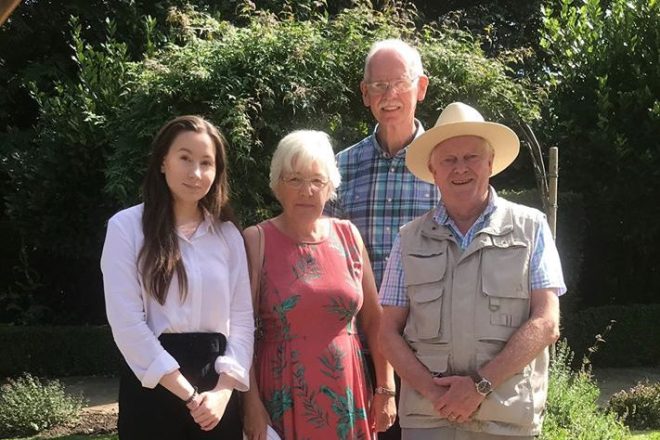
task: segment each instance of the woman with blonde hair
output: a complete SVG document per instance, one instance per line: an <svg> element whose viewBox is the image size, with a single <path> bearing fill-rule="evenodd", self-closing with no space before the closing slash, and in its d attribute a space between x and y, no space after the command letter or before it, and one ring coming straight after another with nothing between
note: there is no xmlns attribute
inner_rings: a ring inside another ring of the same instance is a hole
<svg viewBox="0 0 660 440"><path fill-rule="evenodd" d="M243 399L245 433L249 440L265 440L269 424L285 440L324 439L370 439L391 425L395 417L394 382L392 368L380 354L376 337L381 312L369 260L362 240L355 226L347 221L322 216L325 203L335 194L340 178L328 136L324 132L301 130L289 134L280 141L271 163L270 186L282 207L282 214L244 231L252 269L253 299L260 326L250 390ZM377 383L375 396L366 378L357 327L358 322L362 327L374 354Z"/></svg>

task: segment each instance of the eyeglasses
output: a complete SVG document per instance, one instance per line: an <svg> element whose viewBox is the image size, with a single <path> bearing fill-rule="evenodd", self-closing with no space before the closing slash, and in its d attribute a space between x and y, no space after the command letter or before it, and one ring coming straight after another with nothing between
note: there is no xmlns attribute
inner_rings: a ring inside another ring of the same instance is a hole
<svg viewBox="0 0 660 440"><path fill-rule="evenodd" d="M390 87L394 92L399 93L404 93L412 89L417 80L420 77L418 76L414 78L405 77L390 81L378 81L366 83L366 87L371 94L378 95L385 94Z"/></svg>
<svg viewBox="0 0 660 440"><path fill-rule="evenodd" d="M302 188L305 183L311 186L312 190L319 191L326 187L329 181L330 180L319 177L308 179L296 176L289 177L282 177L281 180L286 184L294 189L298 189Z"/></svg>

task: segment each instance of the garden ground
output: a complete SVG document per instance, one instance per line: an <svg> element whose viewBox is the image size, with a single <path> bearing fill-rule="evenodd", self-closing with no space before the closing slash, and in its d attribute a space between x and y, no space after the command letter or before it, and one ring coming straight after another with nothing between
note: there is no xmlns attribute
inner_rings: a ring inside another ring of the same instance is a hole
<svg viewBox="0 0 660 440"><path fill-rule="evenodd" d="M113 377L73 377L61 379L68 392L75 394L82 394L87 400L87 404L80 422L73 427L57 429L53 432L49 433L49 437L58 436L71 433L78 433L82 434L111 432L116 428L118 379ZM604 406L611 395L621 390L630 388L640 381L660 382L660 367L640 367L636 368L604 368L594 369L594 375L601 390L599 401Z"/></svg>

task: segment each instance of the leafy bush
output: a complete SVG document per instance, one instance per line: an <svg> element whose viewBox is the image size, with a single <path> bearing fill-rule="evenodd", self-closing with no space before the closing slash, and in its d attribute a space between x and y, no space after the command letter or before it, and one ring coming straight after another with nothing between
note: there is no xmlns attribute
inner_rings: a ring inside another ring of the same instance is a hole
<svg viewBox="0 0 660 440"><path fill-rule="evenodd" d="M650 303L656 302L660 276L658 265L660 258L660 223L648 220L660 217L660 204L651 201L660 199L659 173L660 153L658 142L660 135L660 80L657 61L660 55L660 2L649 0L560 0L549 0L545 9L542 44L548 56L547 75L542 80L549 88L543 123L539 128L546 139L559 147L561 154L562 187L583 195L586 215L584 270L580 280L583 293L588 296L588 305Z"/></svg>
<svg viewBox="0 0 660 440"><path fill-rule="evenodd" d="M562 332L575 352L581 355L587 353L593 342L594 335L599 334L611 321L615 321L610 332L605 337L606 343L598 347L597 351L590 356L591 360L595 366L604 367L658 366L660 355L660 304L650 305L608 306L589 308L564 315L562 322Z"/></svg>
<svg viewBox="0 0 660 440"><path fill-rule="evenodd" d="M268 165L276 143L285 134L300 127L329 131L340 150L365 136L373 127L372 115L362 104L359 88L364 59L370 45L378 39L401 36L419 47L431 81L426 99L419 109L419 117L426 126L432 125L442 107L453 100L462 100L478 107L487 118L508 122L538 118L538 99L526 79L512 80L506 75L511 72L501 60L485 58L478 41L463 31L438 25L416 28L413 11L394 7L382 12L362 6L342 12L331 19L320 15L304 22L257 11L245 16L243 25L237 26L191 9L171 9L164 46L151 46L139 62L129 57L127 45L115 40L115 27L110 21L107 42L101 45L86 44L78 23L73 21L72 46L79 69L76 78L63 78L47 88L33 82L29 86L41 114L32 131L0 135L0 167L8 177L6 203L8 216L27 242L45 284L62 295L42 295L50 301L60 300L49 309L76 312L79 322L100 322L102 315L98 263L106 221L113 212L139 200L139 190L150 143L158 128L173 116L188 113L202 114L218 125L228 137L232 199L245 225L271 215L278 207L268 188ZM70 316L52 315L53 321L69 323ZM164 27L150 21L153 32Z"/></svg>
<svg viewBox="0 0 660 440"><path fill-rule="evenodd" d="M57 381L43 382L29 374L25 374L16 379L9 379L8 383L0 387L0 435L6 436L11 435L30 435L51 427L77 421L83 404L83 398L67 395L62 385Z"/></svg>
<svg viewBox="0 0 660 440"><path fill-rule="evenodd" d="M0 326L0 345L1 349L0 364L0 377L17 375L24 371L35 375L55 377L82 375L112 375L119 371L121 357L114 343L109 326Z"/></svg>
<svg viewBox="0 0 660 440"><path fill-rule="evenodd" d="M592 377L588 368L584 367L576 371L571 368L573 354L564 339L557 344L556 352L550 366L550 377L547 407L541 440L621 440L627 437L628 431L614 413L603 410L597 404L599 389Z"/></svg>
<svg viewBox="0 0 660 440"><path fill-rule="evenodd" d="M623 390L613 395L608 402L608 408L619 415L623 421L629 428L637 430L654 429L660 429L660 383L651 384L647 382L645 383L639 383L634 387L628 390Z"/></svg>

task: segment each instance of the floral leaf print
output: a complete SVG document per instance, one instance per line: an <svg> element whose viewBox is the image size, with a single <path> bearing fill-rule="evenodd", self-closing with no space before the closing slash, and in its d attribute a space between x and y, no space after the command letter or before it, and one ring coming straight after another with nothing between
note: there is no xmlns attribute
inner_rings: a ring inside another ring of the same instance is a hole
<svg viewBox="0 0 660 440"><path fill-rule="evenodd" d="M286 299L282 302L273 306L273 310L278 317L281 324L281 331L282 337L285 341L293 338L290 333L290 329L291 327L286 315L286 313L292 310L297 304L300 298L299 294L293 295Z"/></svg>
<svg viewBox="0 0 660 440"><path fill-rule="evenodd" d="M335 344L333 343L328 346L326 353L318 358L325 368L321 368L321 372L326 376L335 380L339 380L344 370L342 361L346 354Z"/></svg>
<svg viewBox="0 0 660 440"><path fill-rule="evenodd" d="M328 415L317 403L316 394L314 391L310 391L304 376L305 368L301 363L296 363L294 367L293 375L295 387L298 396L302 397L303 409L303 414L308 422L310 422L314 427L319 428L326 426L329 426Z"/></svg>
<svg viewBox="0 0 660 440"><path fill-rule="evenodd" d="M286 411L292 408L293 401L289 387L285 386L278 390L274 390L270 397L265 402L267 410L274 422L281 420Z"/></svg>
<svg viewBox="0 0 660 440"><path fill-rule="evenodd" d="M352 299L348 300L348 304L344 303L344 298L336 297L332 297L330 300L330 304L324 306L325 309L332 313L339 315L339 319L342 321L346 321L346 328L347 332L352 333L353 329L353 318L357 315L359 308L358 302Z"/></svg>
<svg viewBox="0 0 660 440"><path fill-rule="evenodd" d="M312 254L311 250L305 248L306 252L299 256L292 269L296 280L308 281L316 279L322 275L320 267L317 260Z"/></svg>
<svg viewBox="0 0 660 440"><path fill-rule="evenodd" d="M350 432L354 430L355 422L357 420L362 420L366 419L366 411L362 408L355 408L353 394L350 388L346 387L346 397L339 395L326 386L322 386L320 390L332 400L332 409L335 414L338 415L338 424L336 430L339 440L347 440Z"/></svg>

